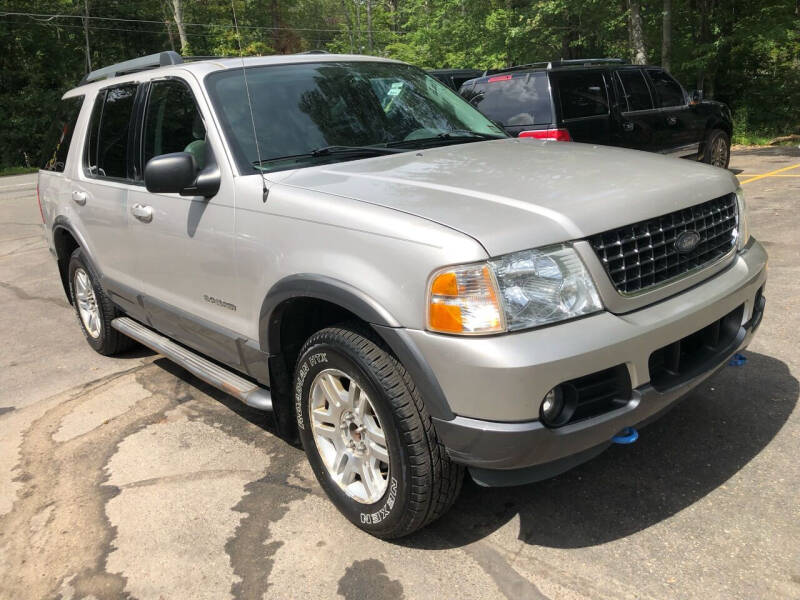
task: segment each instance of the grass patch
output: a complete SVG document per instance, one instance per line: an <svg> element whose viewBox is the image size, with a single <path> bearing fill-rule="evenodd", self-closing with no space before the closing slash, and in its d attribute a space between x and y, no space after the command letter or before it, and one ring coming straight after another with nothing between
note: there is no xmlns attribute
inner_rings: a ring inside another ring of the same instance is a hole
<svg viewBox="0 0 800 600"><path fill-rule="evenodd" d="M35 167L5 167L0 169L0 176L18 175L37 172L39 169Z"/></svg>

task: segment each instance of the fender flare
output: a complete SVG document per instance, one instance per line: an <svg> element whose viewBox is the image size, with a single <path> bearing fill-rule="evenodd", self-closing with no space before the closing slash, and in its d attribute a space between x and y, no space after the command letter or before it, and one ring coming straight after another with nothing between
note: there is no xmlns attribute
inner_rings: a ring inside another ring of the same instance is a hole
<svg viewBox="0 0 800 600"><path fill-rule="evenodd" d="M54 219L52 227L53 244L55 247L55 238L58 230L64 230L73 238L91 263L100 278L102 287L103 276L102 272L87 245L84 238L72 225L68 218L62 215L59 215ZM65 277L65 273L60 273L64 290L68 300L71 305L72 301L70 296L69 283ZM56 259L58 262L57 249L56 251ZM68 263L69 257L65 257Z"/></svg>
<svg viewBox="0 0 800 600"><path fill-rule="evenodd" d="M389 311L368 295L348 283L327 276L307 273L288 276L274 284L263 301L259 319L259 342L262 352L272 356L280 352L280 321L282 314L281 304L293 298L314 298L326 301L344 308L371 325L376 334L387 344L410 374L422 396L429 414L441 420L450 420L455 417L434 373L406 331Z"/></svg>
<svg viewBox="0 0 800 600"><path fill-rule="evenodd" d="M387 310L371 297L346 282L327 276L308 273L286 276L273 285L262 303L259 319L259 341L262 351L273 355L280 347L280 334L279 327L271 327L278 324L282 311L280 307L285 301L294 298L313 298L326 301L344 308L368 323L388 327L400 327L399 323Z"/></svg>

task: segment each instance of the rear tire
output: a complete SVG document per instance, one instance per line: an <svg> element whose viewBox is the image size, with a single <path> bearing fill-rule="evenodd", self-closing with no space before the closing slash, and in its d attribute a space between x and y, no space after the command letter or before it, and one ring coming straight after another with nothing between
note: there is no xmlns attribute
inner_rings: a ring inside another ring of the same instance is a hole
<svg viewBox="0 0 800 600"><path fill-rule="evenodd" d="M70 295L80 326L89 345L100 354L110 356L127 350L135 345L135 341L112 328L110 324L113 319L122 315L99 286L99 278L90 262L85 256L81 248L77 248L71 255L68 269L70 286Z"/></svg>
<svg viewBox="0 0 800 600"><path fill-rule="evenodd" d="M730 138L726 132L718 129L712 129L705 140L702 160L706 163L722 168L728 168L730 157Z"/></svg>
<svg viewBox="0 0 800 600"><path fill-rule="evenodd" d="M310 463L320 484L338 509L354 524L371 535L386 539L405 536L427 525L449 510L461 490L464 468L451 462L437 436L415 384L405 369L370 330L357 324L324 329L311 336L301 350L294 376L294 388L299 434Z"/></svg>

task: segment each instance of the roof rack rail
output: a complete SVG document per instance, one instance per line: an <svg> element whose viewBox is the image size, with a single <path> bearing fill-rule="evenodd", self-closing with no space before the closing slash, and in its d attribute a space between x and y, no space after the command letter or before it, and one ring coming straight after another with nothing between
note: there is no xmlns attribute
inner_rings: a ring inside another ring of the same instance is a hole
<svg viewBox="0 0 800 600"><path fill-rule="evenodd" d="M193 62L211 60L223 59L240 58L238 55L193 55L189 56L181 56L183 62Z"/></svg>
<svg viewBox="0 0 800 600"><path fill-rule="evenodd" d="M125 74L171 65L183 63L184 59L176 52L172 51L166 51L141 57L115 64L95 70L86 75L79 83L80 85Z"/></svg>
<svg viewBox="0 0 800 600"><path fill-rule="evenodd" d="M570 65L586 65L586 66L598 64L627 64L627 60L620 58L608 57L606 58L571 59L553 61L552 64L555 65L563 66Z"/></svg>
<svg viewBox="0 0 800 600"><path fill-rule="evenodd" d="M518 65L501 69L491 69L484 71L484 76L492 74L529 69L544 69L551 70L555 67L564 66L586 66L606 64L627 64L626 60L619 58L591 58L587 59L563 59L551 61L543 61Z"/></svg>

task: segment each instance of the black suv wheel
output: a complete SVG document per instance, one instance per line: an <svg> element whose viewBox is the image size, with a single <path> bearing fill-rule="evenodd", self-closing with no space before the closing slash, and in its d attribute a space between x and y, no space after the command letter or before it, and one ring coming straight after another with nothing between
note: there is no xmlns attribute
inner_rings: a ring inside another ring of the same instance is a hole
<svg viewBox="0 0 800 600"><path fill-rule="evenodd" d="M714 129L709 132L706 138L704 145L703 162L722 168L728 168L730 157L730 139L727 133L718 129Z"/></svg>

